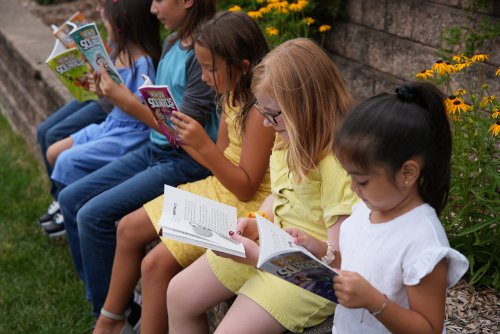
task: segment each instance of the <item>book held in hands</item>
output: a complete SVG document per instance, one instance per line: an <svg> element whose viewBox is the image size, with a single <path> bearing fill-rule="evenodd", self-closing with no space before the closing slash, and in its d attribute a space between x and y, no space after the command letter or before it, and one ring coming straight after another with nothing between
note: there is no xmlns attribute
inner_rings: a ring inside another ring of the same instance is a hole
<svg viewBox="0 0 500 334"><path fill-rule="evenodd" d="M81 12L77 11L66 21L59 27L54 26L53 33L55 37L59 39L64 46L69 49L77 46L69 34L75 27L79 27L88 23L91 23L87 19Z"/></svg>
<svg viewBox="0 0 500 334"><path fill-rule="evenodd" d="M183 143L175 129L175 125L170 121L174 111L180 111L169 88L167 85L154 85L148 76L142 75L144 79L144 82L138 89L142 96L146 104L149 108L158 122L162 130L162 132L174 147Z"/></svg>
<svg viewBox="0 0 500 334"><path fill-rule="evenodd" d="M91 23L79 27L75 27L71 32L70 35L83 55L94 71L100 72L100 65L102 64L112 79L119 84L123 83L123 81L116 69L108 54L105 46L95 23Z"/></svg>
<svg viewBox="0 0 500 334"><path fill-rule="evenodd" d="M89 90L89 82L88 78L91 73L79 51L75 48L66 49L60 40L56 39L54 47L51 53L47 58L46 63L77 101L81 102L89 100L94 100L99 99L97 95Z"/></svg>
<svg viewBox="0 0 500 334"><path fill-rule="evenodd" d="M338 274L337 270L323 263L305 248L303 246L295 244L293 237L276 225L259 215L256 216L259 234L260 250L257 268L270 273L293 284L305 289L333 302L338 303L333 288L333 276Z"/></svg>
<svg viewBox="0 0 500 334"><path fill-rule="evenodd" d="M229 231L236 231L237 225L237 212L236 208L171 186L165 185L164 192L164 203L162 213L160 220L160 236L182 242L214 250L241 257L245 257L245 251L242 244L232 239L229 235Z"/></svg>

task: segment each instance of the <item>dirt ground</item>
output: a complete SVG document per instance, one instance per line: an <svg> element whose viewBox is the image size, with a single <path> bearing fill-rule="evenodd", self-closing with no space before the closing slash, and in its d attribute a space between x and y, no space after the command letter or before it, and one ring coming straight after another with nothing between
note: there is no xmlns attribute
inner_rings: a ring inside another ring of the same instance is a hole
<svg viewBox="0 0 500 334"><path fill-rule="evenodd" d="M472 287L462 280L461 282L448 291L448 295L446 303L446 325L448 333L500 333L500 293L494 289L488 288L476 288ZM37 16L41 18L44 23L50 26L52 24L60 25L62 23L76 11L81 11L85 16L95 20L99 17L95 11L96 0L58 0L55 5L45 6L40 6L31 0L17 0L28 10Z"/></svg>

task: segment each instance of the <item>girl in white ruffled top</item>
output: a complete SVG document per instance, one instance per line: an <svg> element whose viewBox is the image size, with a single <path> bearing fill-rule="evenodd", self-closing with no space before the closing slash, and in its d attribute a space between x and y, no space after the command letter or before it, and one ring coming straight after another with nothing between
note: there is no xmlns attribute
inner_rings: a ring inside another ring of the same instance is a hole
<svg viewBox="0 0 500 334"><path fill-rule="evenodd" d="M457 282L467 270L468 262L464 256L450 247L443 227L438 217L446 203L450 182L451 136L449 125L443 104L443 96L437 88L427 83L409 83L396 89L396 94L381 94L366 100L349 113L341 127L336 133L334 151L341 164L352 177L352 188L362 200L353 207L352 215L341 224L338 245L332 246L330 242L324 243L294 228L287 231L295 237L295 242L303 245L319 256L330 261L332 266L341 268L340 273L334 277L334 287L339 303L335 311L333 333L445 333L444 325L446 290Z"/></svg>

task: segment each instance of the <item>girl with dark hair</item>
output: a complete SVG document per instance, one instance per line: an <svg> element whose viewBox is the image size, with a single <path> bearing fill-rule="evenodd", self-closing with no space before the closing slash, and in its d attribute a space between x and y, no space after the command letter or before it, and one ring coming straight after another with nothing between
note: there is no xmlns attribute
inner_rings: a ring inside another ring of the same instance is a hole
<svg viewBox="0 0 500 334"><path fill-rule="evenodd" d="M208 177L210 171L198 162L195 150L185 145L180 147L171 144L163 134L151 111L128 88L113 81L105 70L96 79L95 85L106 97L125 112L141 121L152 129L148 133L149 139L139 148L120 157L98 170L63 189L59 195L59 201L74 264L79 276L84 283L92 305L92 312L95 317L117 322L124 328L126 316L124 311L113 314L112 310L102 310L110 282L116 243L116 221L163 193L164 184L174 186ZM214 91L202 81L202 69L195 56L193 45L193 35L200 22L215 15L216 0L133 0L150 4L150 8L142 8L143 12L151 12L173 35L166 38L156 73L155 84L168 85L180 110L202 128L206 126L207 133L215 137L217 132L218 118L215 111ZM119 34L131 27L115 15L123 15L112 6L131 6L131 0L110 0L105 12L113 16L108 23L118 25L113 34ZM140 29L149 22L133 22L133 29ZM142 43L139 39L149 37L141 34L136 43ZM136 7L137 16L142 17L146 13L138 13ZM118 59L126 61L126 57Z"/></svg>
<svg viewBox="0 0 500 334"><path fill-rule="evenodd" d="M115 103L113 108L102 123L89 125L65 138L58 141L47 148L46 159L52 168L51 177L57 188L57 193L67 186L129 152L138 148L148 140L149 132L149 127L123 111L127 107ZM102 18L108 34L108 41L114 46L111 56L120 75L124 81L123 88L138 95L138 87L143 83L142 74L154 77L161 51L158 22L148 11L152 1L133 0L129 1L117 1L107 0L105 4ZM62 214L56 214L53 221L43 224L44 231L50 236L56 236L65 233ZM107 65L101 64L101 70Z"/></svg>
<svg viewBox="0 0 500 334"><path fill-rule="evenodd" d="M266 40L255 21L243 13L224 12L218 14L211 20L203 24L194 38L196 56L202 68L202 79L220 95L222 113L217 142L213 143L200 125L187 115L178 112L172 120L186 145L197 152L200 160L214 175L199 181L180 185L179 188L235 206L241 216L253 210L266 198L270 191L269 167L269 157L274 141L274 132L262 125L262 117L253 106L255 100L250 87L253 69L268 51ZM141 272L141 261L144 256L146 246L158 238L159 221L163 205L163 195L121 219L118 228L117 246L109 291L103 309L118 314L123 314ZM205 249L161 238L163 242L157 245L146 257L142 263L142 307L141 333L167 333L167 314L165 296L170 279L204 253ZM94 333L103 333L107 329L124 327L122 323L101 317Z"/></svg>
<svg viewBox="0 0 500 334"><path fill-rule="evenodd" d="M450 247L444 230L438 217L446 203L450 181L451 135L441 92L429 83L409 83L396 89L396 94L381 94L366 100L349 113L335 137L335 152L341 164L352 177L352 188L363 201L353 207L353 214L340 226L340 252L335 254L338 259L331 264L342 269L340 275L334 277L334 289L340 305L336 307L333 333L443 333L446 289L454 285L468 269L468 262L464 256ZM300 230L289 230L297 242L312 250L318 249L320 242Z"/></svg>

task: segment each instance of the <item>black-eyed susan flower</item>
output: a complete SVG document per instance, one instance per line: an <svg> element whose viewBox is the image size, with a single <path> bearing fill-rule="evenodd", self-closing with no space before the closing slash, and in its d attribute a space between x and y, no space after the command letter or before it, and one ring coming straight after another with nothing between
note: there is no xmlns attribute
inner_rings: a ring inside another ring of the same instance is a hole
<svg viewBox="0 0 500 334"><path fill-rule="evenodd" d="M500 119L498 119L490 126L489 131L492 135L496 137L497 136L500 134Z"/></svg>
<svg viewBox="0 0 500 334"><path fill-rule="evenodd" d="M494 119L496 119L500 118L500 109L496 107L494 107L492 111L491 117Z"/></svg>
<svg viewBox="0 0 500 334"><path fill-rule="evenodd" d="M422 79L425 80L429 79L429 78L433 77L433 72L432 70L428 70L426 69L427 70L422 70L422 71L416 74L416 78Z"/></svg>
<svg viewBox="0 0 500 334"><path fill-rule="evenodd" d="M473 62L469 60L469 61L461 63L459 63L452 65L451 66L453 70L454 73L459 72L466 68L470 67L473 63Z"/></svg>
<svg viewBox="0 0 500 334"><path fill-rule="evenodd" d="M465 63L469 61L469 58L463 54L456 54L458 55L454 55L452 59L457 63Z"/></svg>
<svg viewBox="0 0 500 334"><path fill-rule="evenodd" d="M439 75L448 74L451 72L452 72L452 68L448 64L441 60L439 60L435 62L432 67L432 70L439 74Z"/></svg>
<svg viewBox="0 0 500 334"><path fill-rule="evenodd" d="M464 95L468 92L464 89L460 88L461 89L457 89L454 93L453 95L454 95L459 97Z"/></svg>
<svg viewBox="0 0 500 334"><path fill-rule="evenodd" d="M263 17L263 13L259 11L248 11L248 15L255 20L257 20Z"/></svg>
<svg viewBox="0 0 500 334"><path fill-rule="evenodd" d="M461 98L455 97L453 98L455 99L450 99L449 103L444 105L446 105L448 114L454 115L462 112L466 112L470 110L472 106L467 105ZM448 99L452 97L451 95Z"/></svg>
<svg viewBox="0 0 500 334"><path fill-rule="evenodd" d="M312 25L315 21L316 20L310 17L306 17L305 19L304 17L304 21L307 26L308 26Z"/></svg>
<svg viewBox="0 0 500 334"><path fill-rule="evenodd" d="M485 54L477 54L473 56L472 56L470 60L473 62L482 62L487 61L489 60L489 56Z"/></svg>
<svg viewBox="0 0 500 334"><path fill-rule="evenodd" d="M323 24L325 25L321 25L319 28L319 32L321 33L324 33L330 30L331 30L331 26L329 25Z"/></svg>
<svg viewBox="0 0 500 334"><path fill-rule="evenodd" d="M486 96L481 100L480 105L481 108L486 108L489 104L493 103L496 99L497 98L493 95L488 95L490 96Z"/></svg>
<svg viewBox="0 0 500 334"><path fill-rule="evenodd" d="M228 9L228 11L233 12L241 11L242 10L240 6L236 5L233 6Z"/></svg>
<svg viewBox="0 0 500 334"><path fill-rule="evenodd" d="M275 36L278 35L279 31L277 28L273 27L267 27L265 30L267 34L267 35L271 36Z"/></svg>
<svg viewBox="0 0 500 334"><path fill-rule="evenodd" d="M264 7L263 7L258 10L258 11L264 15L265 14L267 14L271 12L272 8L271 8L268 6Z"/></svg>

